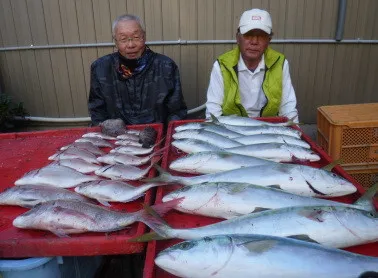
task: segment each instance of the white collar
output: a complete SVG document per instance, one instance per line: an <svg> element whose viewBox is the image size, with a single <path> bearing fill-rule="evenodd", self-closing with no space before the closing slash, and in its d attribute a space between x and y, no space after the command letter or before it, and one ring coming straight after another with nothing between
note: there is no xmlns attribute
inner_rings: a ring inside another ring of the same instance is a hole
<svg viewBox="0 0 378 278"><path fill-rule="evenodd" d="M250 71L246 66L244 61L240 53L238 64L238 71ZM265 70L265 64L264 55L263 53L261 60L258 65L254 72L258 72L264 70Z"/></svg>

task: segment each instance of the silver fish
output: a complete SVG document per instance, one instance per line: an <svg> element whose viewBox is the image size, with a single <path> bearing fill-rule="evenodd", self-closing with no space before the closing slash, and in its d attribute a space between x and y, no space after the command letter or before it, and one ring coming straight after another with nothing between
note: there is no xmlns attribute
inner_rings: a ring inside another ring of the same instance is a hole
<svg viewBox="0 0 378 278"><path fill-rule="evenodd" d="M98 161L107 164L115 164L120 163L118 164L131 165L138 166L143 165L150 161L153 157L160 155L161 151L160 149L159 151L158 151L147 156L141 157L130 154L116 153L118 152L111 153L98 157L97 158ZM157 162L161 158L159 158L153 161Z"/></svg>
<svg viewBox="0 0 378 278"><path fill-rule="evenodd" d="M197 228L177 229L172 228L163 222L154 224L153 230L165 238L198 239L206 236L230 234L260 234L285 237L301 238L304 236L312 241L328 247L343 248L378 241L378 218L376 213L357 209L349 207L335 206L306 206L302 207L292 207L270 210L248 214ZM147 237L152 238L153 234L148 234L139 238L139 241Z"/></svg>
<svg viewBox="0 0 378 278"><path fill-rule="evenodd" d="M181 157L171 162L169 169L181 172L197 174L203 174L216 173L229 170L238 169L244 167L262 165L266 165L275 164L272 161L250 156L243 155L230 153L226 152L198 152L200 153L195 153Z"/></svg>
<svg viewBox="0 0 378 278"><path fill-rule="evenodd" d="M85 174L93 172L102 167L99 165L90 163L80 158L74 158L70 159L61 159L52 163L52 164L59 165L63 166L68 167L77 171Z"/></svg>
<svg viewBox="0 0 378 278"><path fill-rule="evenodd" d="M115 142L115 145L122 146L133 146L142 147L142 144L137 141L135 141L126 139L124 140L119 140Z"/></svg>
<svg viewBox="0 0 378 278"><path fill-rule="evenodd" d="M179 132L172 135L173 139L192 139L201 140L222 148L229 148L233 147L242 146L242 144L231 139L215 133L209 131L203 130L186 130Z"/></svg>
<svg viewBox="0 0 378 278"><path fill-rule="evenodd" d="M293 121L289 121L285 122L275 123L264 121L259 120L247 117L243 117L235 115L230 115L232 116L222 116L216 117L212 116L212 118L210 121L214 122L218 122L222 124L225 124L239 126L291 126L295 124Z"/></svg>
<svg viewBox="0 0 378 278"><path fill-rule="evenodd" d="M88 132L90 133L83 134L82 137L85 138L98 138L106 140L116 140L116 137L110 136L106 134L99 132Z"/></svg>
<svg viewBox="0 0 378 278"><path fill-rule="evenodd" d="M147 175L150 169L152 168L153 164L144 169L141 169L135 166L129 165L117 164L113 164L115 165L108 165L101 168L95 171L96 175L105 177L109 178L113 180L138 180Z"/></svg>
<svg viewBox="0 0 378 278"><path fill-rule="evenodd" d="M91 143L96 146L101 147L108 147L112 148L113 146L113 144L103 139L99 138L82 137L74 141L77 142L87 142Z"/></svg>
<svg viewBox="0 0 378 278"><path fill-rule="evenodd" d="M299 131L295 129L289 127L281 126L265 126L267 125L261 126L239 126L223 124L223 126L230 130L237 132L243 135L247 135L266 134L277 134L286 135L298 138L300 138L302 133Z"/></svg>
<svg viewBox="0 0 378 278"><path fill-rule="evenodd" d="M241 134L230 130L222 126L204 122L192 122L194 123L189 123L178 126L175 129L176 132L180 132L186 130L204 130L219 134L225 137L232 139L241 136Z"/></svg>
<svg viewBox="0 0 378 278"><path fill-rule="evenodd" d="M144 195L145 192L150 188L162 185L162 184L153 183L143 184L139 186L134 186L130 184L120 181L104 180L99 181L93 181L84 183L79 185L75 187L75 191L90 198L95 199L105 206L110 206L108 202L120 202L124 203L132 201L137 199Z"/></svg>
<svg viewBox="0 0 378 278"><path fill-rule="evenodd" d="M55 200L75 200L83 202L91 202L87 198L69 190L61 188L52 187L41 185L18 185L7 189L0 194L0 205L12 205L26 207L30 208L40 203Z"/></svg>
<svg viewBox="0 0 378 278"><path fill-rule="evenodd" d="M68 149L61 151L58 152L47 158L50 160L55 160L55 161L63 159L70 159L79 158L86 161L90 163L98 164L99 163L96 158L96 155L87 151L83 149L73 148L68 148Z"/></svg>
<svg viewBox="0 0 378 278"><path fill-rule="evenodd" d="M171 145L182 151L186 153L194 153L208 151L224 151L224 149L216 146L207 142L201 141L202 140L190 139L177 139L173 141L172 141Z"/></svg>
<svg viewBox="0 0 378 278"><path fill-rule="evenodd" d="M137 155L147 155L153 152L154 148L160 144L163 140L161 140L153 146L149 148L145 148L136 146L129 145L125 146L121 146L114 149L110 150L111 153L119 153Z"/></svg>
<svg viewBox="0 0 378 278"><path fill-rule="evenodd" d="M310 149L310 145L305 141L297 138L295 137L285 135L267 134L256 134L258 135L253 135L237 137L232 139L234 140L245 145L257 144L266 143L279 143L293 145L299 146L305 148Z"/></svg>
<svg viewBox="0 0 378 278"><path fill-rule="evenodd" d="M223 278L301 278L306 277L329 278L341 278L378 277L378 258L365 256L333 248L324 247L313 243L300 240L262 235L221 235L208 237L201 239L182 242L168 248L160 252L154 260L157 265L168 272L179 277L202 278L212 277ZM367 275L374 271L373 276Z"/></svg>
<svg viewBox="0 0 378 278"><path fill-rule="evenodd" d="M285 144L275 143L263 143L259 144L246 145L230 148L225 148L226 151L232 153L253 156L274 161L279 162L294 162L298 160L301 161L311 161L311 162L320 160L320 156L315 152L310 149L303 148L298 146Z"/></svg>
<svg viewBox="0 0 378 278"><path fill-rule="evenodd" d="M228 182L251 183L262 186L273 186L291 193L303 196L318 197L334 197L347 195L356 192L356 188L352 183L332 172L308 166L295 164L286 164L274 163L276 164L245 167L239 169L226 171L213 174L208 174L190 177L176 176L170 174L160 167L156 165L154 166L160 171L160 176L143 180L150 182L164 182L179 183L185 185L190 185L208 182Z"/></svg>
<svg viewBox="0 0 378 278"><path fill-rule="evenodd" d="M277 189L249 184L235 183L204 183L183 187L171 192L164 196L162 200L165 202L177 199L183 199L176 209L182 212L213 217L228 219L239 216L271 209L276 209L288 207L307 206L343 206L356 208L371 211L375 211L372 201L374 196L377 191L378 185L372 187L359 199L353 204L347 204L319 198L306 197L293 194Z"/></svg>
<svg viewBox="0 0 378 278"><path fill-rule="evenodd" d="M138 142L139 140L139 132L138 134L128 133L124 133L126 134L119 135L118 134L117 139L122 140L129 140Z"/></svg>
<svg viewBox="0 0 378 278"><path fill-rule="evenodd" d="M15 185L35 184L52 186L64 188L68 188L73 187L83 182L95 180L99 180L99 177L92 175L86 175L67 167L58 165L48 165L39 169L33 170L27 173L22 177L20 179L16 180Z"/></svg>
<svg viewBox="0 0 378 278"><path fill-rule="evenodd" d="M69 148L75 148L82 149L91 153L95 155L102 155L106 153L103 151L97 146L89 142L75 142L71 144L61 147L60 150L65 150Z"/></svg>
<svg viewBox="0 0 378 278"><path fill-rule="evenodd" d="M89 232L109 232L123 229L127 226L132 224L137 221L141 221L148 225L150 221L154 222L150 215L143 210L130 213L124 213L107 209L103 207L78 201L57 200L44 203L37 205L29 211L15 218L13 224L16 228L29 229L48 230L60 237L64 237L70 234ZM176 204L172 203L155 206L159 214L163 214L172 208Z"/></svg>

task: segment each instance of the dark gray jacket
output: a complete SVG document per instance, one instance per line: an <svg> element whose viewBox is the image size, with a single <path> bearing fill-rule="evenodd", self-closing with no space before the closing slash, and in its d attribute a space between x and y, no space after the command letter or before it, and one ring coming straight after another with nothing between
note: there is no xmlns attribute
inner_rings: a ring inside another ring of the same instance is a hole
<svg viewBox="0 0 378 278"><path fill-rule="evenodd" d="M142 71L125 80L118 71L119 63L118 53L113 53L102 57L96 60L91 66L91 80L88 104L89 111L93 124L96 125L105 120L120 118L127 124L142 124L160 122L166 124L172 120L184 119L187 114L187 108L182 95L180 77L178 67L169 57L153 52L145 67Z"/></svg>

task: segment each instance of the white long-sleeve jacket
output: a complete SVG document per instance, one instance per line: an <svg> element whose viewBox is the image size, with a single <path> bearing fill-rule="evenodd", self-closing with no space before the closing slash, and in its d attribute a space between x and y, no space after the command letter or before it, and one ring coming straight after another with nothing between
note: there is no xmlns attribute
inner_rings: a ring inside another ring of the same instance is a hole
<svg viewBox="0 0 378 278"><path fill-rule="evenodd" d="M264 79L265 69L264 55L254 72L250 71L246 66L240 54L237 69L238 67L238 77L241 102L246 111L250 117L259 117L261 109L266 105L267 99L262 89L262 84ZM210 118L210 113L216 116L220 116L222 113L222 107L224 95L224 84L220 67L218 61L214 61L207 93L206 112L206 117ZM282 88L282 98L279 110L279 116L284 116L298 123L298 112L296 108L296 97L294 89L292 85L289 69L289 65L287 60L285 60L283 69Z"/></svg>

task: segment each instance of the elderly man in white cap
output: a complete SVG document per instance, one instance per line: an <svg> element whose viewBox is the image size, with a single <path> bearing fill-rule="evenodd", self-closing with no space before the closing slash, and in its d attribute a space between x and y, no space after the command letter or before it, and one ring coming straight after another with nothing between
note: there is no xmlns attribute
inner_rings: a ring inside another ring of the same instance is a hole
<svg viewBox="0 0 378 278"><path fill-rule="evenodd" d="M258 9L252 9L244 12L241 17L236 35L238 47L219 56L212 69L207 95L206 112L206 117L209 118L211 113L216 116L225 115L236 115L248 117L257 117L284 116L298 123L298 112L296 108L296 96L291 80L289 70L289 65L284 55L270 48L269 44L272 37L272 23L270 14L266 11Z"/></svg>

